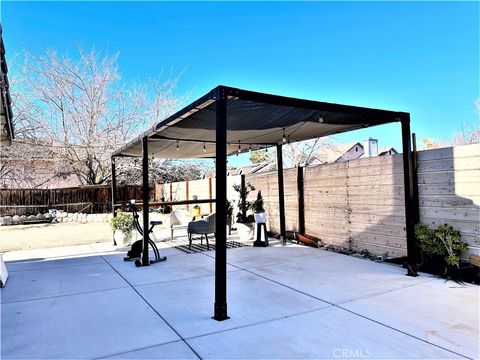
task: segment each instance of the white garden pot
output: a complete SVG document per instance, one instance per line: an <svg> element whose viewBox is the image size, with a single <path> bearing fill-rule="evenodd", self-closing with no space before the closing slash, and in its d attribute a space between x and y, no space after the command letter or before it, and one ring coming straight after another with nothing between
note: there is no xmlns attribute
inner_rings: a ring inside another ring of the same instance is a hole
<svg viewBox="0 0 480 360"><path fill-rule="evenodd" d="M114 239L118 247L126 247L130 245L132 241L132 236L133 232L132 231L129 235L125 235L122 231L116 230L115 229L114 235Z"/></svg>
<svg viewBox="0 0 480 360"><path fill-rule="evenodd" d="M236 223L237 232L241 241L248 241L253 239L254 230L254 226L253 223Z"/></svg>
<svg viewBox="0 0 480 360"><path fill-rule="evenodd" d="M264 212L262 213L254 213L255 222L258 223L266 223L266 213Z"/></svg>

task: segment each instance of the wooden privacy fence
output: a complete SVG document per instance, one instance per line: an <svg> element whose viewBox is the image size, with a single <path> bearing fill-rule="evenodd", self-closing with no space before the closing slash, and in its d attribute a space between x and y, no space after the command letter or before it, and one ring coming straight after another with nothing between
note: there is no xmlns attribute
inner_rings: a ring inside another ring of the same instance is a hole
<svg viewBox="0 0 480 360"><path fill-rule="evenodd" d="M375 254L387 254L393 257L406 256L406 242L403 165L402 154L390 156L365 158L339 163L327 164L305 168L284 170L285 207L287 231L304 231L321 239L324 243L339 246L358 251L366 250ZM447 223L461 231L462 239L469 243L471 252L480 252L480 144L462 146L417 152L420 222L434 226ZM251 193L248 200L254 200L258 190L262 191L270 230L279 233L278 180L276 172L246 175L246 181L254 185L257 191ZM209 179L193 181L159 185L158 189L167 199L180 200L194 194L207 199ZM237 195L232 188L233 183L240 184L240 176L228 177L228 200L237 200ZM202 211L209 212L208 204L202 204ZM214 179L211 196L215 197Z"/></svg>
<svg viewBox="0 0 480 360"><path fill-rule="evenodd" d="M110 185L98 185L96 186L91 186L51 189L4 189L0 190L0 214L5 215L27 215L40 213L44 213L53 208L64 210L68 212L102 213L111 211L111 189ZM142 187L137 185L126 185L117 187L117 199L120 201L127 201L131 199L141 200ZM152 189L150 193L151 198L155 197Z"/></svg>

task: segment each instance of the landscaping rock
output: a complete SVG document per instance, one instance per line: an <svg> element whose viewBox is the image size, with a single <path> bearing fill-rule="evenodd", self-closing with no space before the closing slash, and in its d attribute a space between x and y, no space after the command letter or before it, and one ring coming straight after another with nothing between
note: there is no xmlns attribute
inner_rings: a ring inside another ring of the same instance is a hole
<svg viewBox="0 0 480 360"><path fill-rule="evenodd" d="M52 219L53 215L52 217L52 214L48 213L47 212L44 216L45 219L48 220Z"/></svg>
<svg viewBox="0 0 480 360"><path fill-rule="evenodd" d="M12 225L13 221L11 216L6 216L4 217L3 217L2 221L2 225Z"/></svg>
<svg viewBox="0 0 480 360"><path fill-rule="evenodd" d="M44 215L40 214L37 214L35 218L38 220L45 220L45 219Z"/></svg>
<svg viewBox="0 0 480 360"><path fill-rule="evenodd" d="M27 216L25 215L21 215L20 218L21 223L25 222L27 220Z"/></svg>
<svg viewBox="0 0 480 360"><path fill-rule="evenodd" d="M19 215L14 215L12 218L13 225L14 224L19 224L21 223L21 219Z"/></svg>
<svg viewBox="0 0 480 360"><path fill-rule="evenodd" d="M35 215L29 215L27 218L28 221L35 220L36 219Z"/></svg>

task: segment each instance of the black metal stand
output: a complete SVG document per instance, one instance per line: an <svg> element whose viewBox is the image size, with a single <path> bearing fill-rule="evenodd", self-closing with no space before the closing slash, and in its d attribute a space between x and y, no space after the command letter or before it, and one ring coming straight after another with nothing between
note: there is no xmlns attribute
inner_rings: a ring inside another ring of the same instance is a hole
<svg viewBox="0 0 480 360"><path fill-rule="evenodd" d="M257 230L257 234L255 242L253 244L254 247L266 247L269 245L267 232L266 223L258 223L256 224ZM261 240L262 236L262 233L265 240L263 241Z"/></svg>

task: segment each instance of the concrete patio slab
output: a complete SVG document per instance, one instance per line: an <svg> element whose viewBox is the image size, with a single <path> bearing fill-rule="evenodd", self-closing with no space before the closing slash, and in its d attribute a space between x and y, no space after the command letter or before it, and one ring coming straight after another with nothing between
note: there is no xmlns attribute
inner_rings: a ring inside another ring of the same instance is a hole
<svg viewBox="0 0 480 360"><path fill-rule="evenodd" d="M17 251L12 251L4 253L3 256L4 261L12 261L21 260L25 261L29 259L34 260L42 260L51 258L80 257L96 255L96 251L92 251L91 245L77 245L75 246L68 246L52 248L40 249L36 249Z"/></svg>
<svg viewBox="0 0 480 360"><path fill-rule="evenodd" d="M417 339L337 308L329 307L322 310L242 328L190 339L187 341L202 358L207 359L229 358L234 359L326 359L345 358L398 359L445 359L460 358L457 355Z"/></svg>
<svg viewBox="0 0 480 360"><path fill-rule="evenodd" d="M201 335L279 318L329 306L328 304L269 281L250 273L241 270L229 273L228 280L229 297L228 302L229 312L233 315L231 319L222 322L212 321L214 297L214 277L212 276L151 285L138 286L138 290L142 295L163 317L170 324L171 324L183 338Z"/></svg>
<svg viewBox="0 0 480 360"><path fill-rule="evenodd" d="M127 286L124 280L106 263L100 264L88 264L59 268L55 266L43 269L20 271L11 272L9 278L7 286L1 290L1 303L5 303L38 299L49 297L118 288Z"/></svg>
<svg viewBox="0 0 480 360"><path fill-rule="evenodd" d="M172 256L165 261L146 267L136 268L133 262L115 261L110 262L111 266L123 277L130 283L134 285L150 284L155 283L205 276L214 274L215 270L215 260L212 258L201 253L195 254L181 254ZM227 269L232 272L237 269L230 267Z"/></svg>
<svg viewBox="0 0 480 360"><path fill-rule="evenodd" d="M141 268L113 257L124 257L124 250L97 244L86 247L29 251L9 258L21 261L7 263L11 276L5 288L1 289L1 358L98 358L110 356L116 358L193 358L198 354L201 358L416 358L446 359L464 355L473 358L478 353L479 289L476 285L467 288L423 274L417 278L406 277L402 268L315 249L290 245L279 249L246 248L228 249L227 258L233 265L228 266L228 300L229 320L218 322L212 319L214 290L214 252L170 255L166 262ZM44 260L29 261L36 256Z"/></svg>
<svg viewBox="0 0 480 360"><path fill-rule="evenodd" d="M330 256L325 256L282 264L251 268L250 271L300 291L305 292L327 302L338 304L413 285L430 280L433 278L428 276L416 277L405 276L405 270L399 266L377 263L369 260L361 259L350 256L329 252ZM324 252L323 250L313 250Z"/></svg>
<svg viewBox="0 0 480 360"><path fill-rule="evenodd" d="M9 272L31 270L40 270L52 268L61 268L71 266L94 264L102 263L106 262L99 256L83 256L85 257L65 258L51 258L25 261L23 260L11 261L7 262L8 270Z"/></svg>
<svg viewBox="0 0 480 360"><path fill-rule="evenodd" d="M145 347L179 340L179 338L163 320L130 288L124 288L98 292L7 304L2 305L2 331L1 335L2 345L2 358L41 358L45 359L90 358L103 357Z"/></svg>
<svg viewBox="0 0 480 360"><path fill-rule="evenodd" d="M480 335L479 330L480 308L480 290L478 286L472 285L460 285L454 282L435 279L430 282L394 291L345 304L343 307L418 337L432 343L456 352L473 359L480 359ZM453 304L458 304L454 312L449 307Z"/></svg>
<svg viewBox="0 0 480 360"><path fill-rule="evenodd" d="M188 347L184 341L179 341L175 342L146 348L129 352L114 355L106 358L111 359L199 359L192 350Z"/></svg>
<svg viewBox="0 0 480 360"><path fill-rule="evenodd" d="M228 263L241 268L249 268L272 265L285 263L293 261L298 261L325 256L333 255L333 253L303 246L294 245L290 245L285 247L273 247L269 246L264 248L260 247L245 247L230 249L227 254L227 261ZM215 257L215 252L209 252L205 254Z"/></svg>

